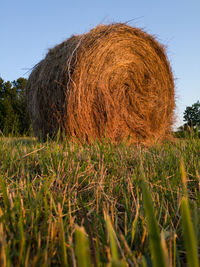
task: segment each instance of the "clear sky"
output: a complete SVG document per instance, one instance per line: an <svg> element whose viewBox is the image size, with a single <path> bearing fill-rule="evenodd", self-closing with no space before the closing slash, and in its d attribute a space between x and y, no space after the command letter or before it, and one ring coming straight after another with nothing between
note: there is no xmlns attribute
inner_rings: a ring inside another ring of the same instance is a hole
<svg viewBox="0 0 200 267"><path fill-rule="evenodd" d="M185 108L200 99L200 0L101 0L101 1L89 0L0 0L0 76L5 80L14 80L20 77L28 78L28 71L46 55L48 49L68 38L73 34L77 34L86 32L100 23L125 22L130 21L129 25L142 28L149 33L155 35L161 43L167 45L167 54L170 60L176 82L177 126L182 123L183 112Z"/></svg>

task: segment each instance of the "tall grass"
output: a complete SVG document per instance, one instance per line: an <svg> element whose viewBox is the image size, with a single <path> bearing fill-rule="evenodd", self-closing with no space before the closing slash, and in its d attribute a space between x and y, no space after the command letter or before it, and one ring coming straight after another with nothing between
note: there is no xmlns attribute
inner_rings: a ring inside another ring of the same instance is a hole
<svg viewBox="0 0 200 267"><path fill-rule="evenodd" d="M161 244L161 237L159 231L158 225L155 217L155 213L151 197L148 189L144 181L143 181L142 185L142 189L145 213L147 217L147 227L149 235L150 245L151 254L152 256L153 264L155 267L164 266L162 267L167 267L167 260L165 257L164 251Z"/></svg>
<svg viewBox="0 0 200 267"><path fill-rule="evenodd" d="M189 206L189 200L187 190L187 179L184 164L182 160L181 163L181 167L182 179L184 191L184 196L182 197L181 204L181 210L182 218L183 230L185 245L188 263L188 266L193 267L198 267L199 265L198 254L198 250L197 241L195 236L194 227L192 221L191 214Z"/></svg>
<svg viewBox="0 0 200 267"><path fill-rule="evenodd" d="M200 140L196 137L189 137L183 140L172 143L156 144L150 148L131 146L122 143L116 146L108 142L80 145L74 142L58 141L54 142L49 140L45 143L41 143L32 138L0 138L0 266L153 266L198 266L199 248L200 240L199 234L200 180Z"/></svg>

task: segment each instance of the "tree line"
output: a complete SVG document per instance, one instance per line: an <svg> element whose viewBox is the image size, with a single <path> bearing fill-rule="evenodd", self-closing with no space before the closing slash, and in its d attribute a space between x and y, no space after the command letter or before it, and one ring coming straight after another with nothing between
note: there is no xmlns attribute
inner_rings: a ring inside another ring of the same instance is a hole
<svg viewBox="0 0 200 267"><path fill-rule="evenodd" d="M20 135L29 135L31 126L29 119L26 112L25 97L25 89L27 81L26 79L21 77L11 82L9 81L4 81L0 76L0 135L4 134L6 136L11 134L15 136ZM185 124L179 128L183 131L188 129L188 126L193 128L200 127L200 102L198 101L191 106L186 107L183 117Z"/></svg>
<svg viewBox="0 0 200 267"><path fill-rule="evenodd" d="M0 134L2 134L6 136L11 134L12 135L24 135L28 134L30 127L30 123L26 113L25 102L25 88L27 80L26 79L21 77L16 80L12 81L14 82L7 81L5 82L0 76Z"/></svg>

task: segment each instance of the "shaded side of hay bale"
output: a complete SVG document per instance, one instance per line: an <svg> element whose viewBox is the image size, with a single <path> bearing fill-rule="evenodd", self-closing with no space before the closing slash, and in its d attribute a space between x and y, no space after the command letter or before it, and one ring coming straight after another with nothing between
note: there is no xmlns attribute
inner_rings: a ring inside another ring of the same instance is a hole
<svg viewBox="0 0 200 267"><path fill-rule="evenodd" d="M175 105L174 98L174 84L172 72L167 58L164 49L153 37L139 29L122 24L114 24L107 26L98 26L85 35L82 41L75 70L73 74L73 79L74 83L69 85L69 91L68 102L64 120L66 131L69 135L73 135L77 136L82 140L94 140L97 136L100 140L104 135L116 143L123 138L130 137L131 141L135 142L140 141L145 143L164 136L171 130L171 126L173 122L173 114Z"/></svg>
<svg viewBox="0 0 200 267"><path fill-rule="evenodd" d="M81 36L72 36L71 38L49 50L49 51L44 60L38 63L32 72L28 80L26 88L26 104L28 113L32 123L34 134L40 138L45 139L47 135L52 137L55 136L59 128L63 129L63 125L64 111L66 110L67 96L67 88L74 70L77 58L76 52L81 42Z"/></svg>

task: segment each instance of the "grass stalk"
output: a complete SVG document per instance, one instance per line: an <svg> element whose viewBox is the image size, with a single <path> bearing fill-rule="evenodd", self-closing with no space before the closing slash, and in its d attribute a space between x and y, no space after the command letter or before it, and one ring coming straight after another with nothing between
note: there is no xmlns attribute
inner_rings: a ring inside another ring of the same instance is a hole
<svg viewBox="0 0 200 267"><path fill-rule="evenodd" d="M75 235L76 246L75 249L76 255L77 257L78 267L92 267L90 254L89 241L86 233L84 228L82 227L76 226Z"/></svg>
<svg viewBox="0 0 200 267"><path fill-rule="evenodd" d="M155 216L155 214L151 197L146 185L144 181L142 181L142 186L143 200L145 213L147 217L147 225L149 236L151 253L154 267L158 267L162 266L163 267L167 267L167 264L164 253L161 243L161 240L157 222Z"/></svg>

